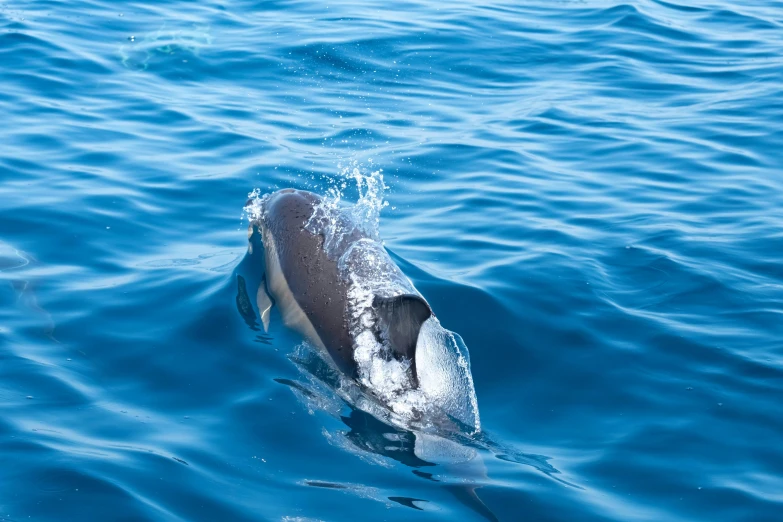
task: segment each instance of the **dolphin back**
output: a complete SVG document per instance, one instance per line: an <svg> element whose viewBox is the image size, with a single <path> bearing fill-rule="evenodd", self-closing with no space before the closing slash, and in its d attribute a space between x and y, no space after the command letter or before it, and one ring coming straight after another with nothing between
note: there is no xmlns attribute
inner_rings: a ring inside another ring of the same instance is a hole
<svg viewBox="0 0 783 522"><path fill-rule="evenodd" d="M307 229L307 225L322 198L309 192L288 189L272 194L265 205L263 219L265 228L275 244L275 252L284 278L293 297L312 325L321 342L341 371L352 377L356 377L356 367L347 317L347 302L348 286L340 276L336 260L330 257L324 249L324 236Z"/></svg>

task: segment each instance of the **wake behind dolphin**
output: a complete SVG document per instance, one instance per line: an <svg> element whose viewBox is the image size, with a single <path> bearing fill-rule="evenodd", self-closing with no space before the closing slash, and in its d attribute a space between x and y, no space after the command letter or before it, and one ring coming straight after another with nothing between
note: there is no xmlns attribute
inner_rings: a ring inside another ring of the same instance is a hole
<svg viewBox="0 0 783 522"><path fill-rule="evenodd" d="M245 207L250 220L248 254L243 262L260 268L263 273L246 291L247 301L254 299L264 330L268 329L273 310L277 308L284 323L299 332L313 345L328 355L327 359L344 375L378 400L403 422L414 422L421 426L438 425L451 421L476 432L481 429L468 352L459 335L442 328L427 302L393 261L377 236L377 228L368 226L366 208L359 204L352 207L307 191L285 189L259 197L255 191Z"/></svg>

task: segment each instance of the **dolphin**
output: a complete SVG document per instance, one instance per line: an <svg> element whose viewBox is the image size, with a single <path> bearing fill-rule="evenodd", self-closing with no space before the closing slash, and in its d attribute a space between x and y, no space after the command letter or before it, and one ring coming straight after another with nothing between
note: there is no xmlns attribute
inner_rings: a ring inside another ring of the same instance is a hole
<svg viewBox="0 0 783 522"><path fill-rule="evenodd" d="M458 335L441 328L428 303L394 262L373 232L363 227L361 220L342 207L312 192L285 188L245 204L250 218L248 255L243 262L261 267L263 275L257 282L257 288L243 289L244 279L239 282L238 307L247 319L253 294L264 331L268 331L273 306L278 309L285 325L297 331L315 346L326 352L336 368L346 376L357 381L383 401L396 405L393 410L420 413L428 401L453 406L448 414L455 419L472 427L478 427L478 414L467 350Z"/></svg>

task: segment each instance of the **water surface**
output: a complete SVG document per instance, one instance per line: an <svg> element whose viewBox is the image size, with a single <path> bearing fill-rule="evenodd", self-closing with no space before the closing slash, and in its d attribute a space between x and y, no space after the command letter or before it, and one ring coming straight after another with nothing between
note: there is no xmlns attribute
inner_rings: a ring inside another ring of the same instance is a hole
<svg viewBox="0 0 783 522"><path fill-rule="evenodd" d="M428 3L268 1L134 2L32 0L0 3L0 459L0 520L325 520L773 521L783 513L783 177L783 3L700 1ZM460 333L470 350L483 432L463 444L479 454L470 468L421 460L412 449L417 434L384 423L317 386L318 362L280 322L267 333L251 328L237 309L234 271L247 248L242 206L253 187L265 192L290 186L322 192L345 181L344 199L357 199L354 168L364 177L381 169L388 188L379 229L392 256L428 300L443 325Z"/></svg>

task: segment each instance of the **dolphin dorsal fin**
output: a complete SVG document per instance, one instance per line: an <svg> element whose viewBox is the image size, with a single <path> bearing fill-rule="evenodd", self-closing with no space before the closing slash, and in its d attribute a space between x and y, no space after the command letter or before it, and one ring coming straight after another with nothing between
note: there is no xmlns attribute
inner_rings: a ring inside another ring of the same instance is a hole
<svg viewBox="0 0 783 522"><path fill-rule="evenodd" d="M373 305L377 312L379 320L379 326L384 332L389 341L392 350L397 357L410 359L415 377L415 353L417 340L421 326L432 314L430 307L421 296L414 294L405 294L387 298L376 296L373 301Z"/></svg>

